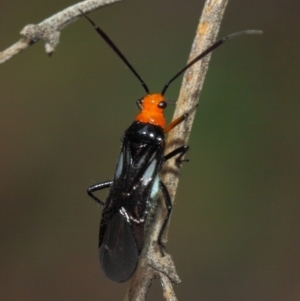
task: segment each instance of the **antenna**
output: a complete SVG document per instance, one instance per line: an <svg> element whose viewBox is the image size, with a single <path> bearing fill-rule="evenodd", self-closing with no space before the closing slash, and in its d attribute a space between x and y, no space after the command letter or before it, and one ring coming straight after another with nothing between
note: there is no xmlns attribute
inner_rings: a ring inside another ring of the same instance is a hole
<svg viewBox="0 0 300 301"><path fill-rule="evenodd" d="M246 30L231 34L226 36L214 43L204 51L197 56L189 63L172 77L165 85L162 90L161 94L164 95L170 84L188 69L197 62L207 55L230 39L244 34L260 34L264 33L260 30ZM86 18L92 25L97 32L121 59L125 64L133 73L142 85L147 94L151 93L150 92L148 87L144 81L141 77L129 62L120 50L101 28L97 25L83 12L79 10L82 16Z"/></svg>
<svg viewBox="0 0 300 301"><path fill-rule="evenodd" d="M189 63L172 77L165 85L162 90L161 94L164 95L170 84L189 68L208 54L220 46L228 40L235 37L245 34L260 34L264 33L260 30L244 30L246 31L242 31L234 33L224 37L216 42L214 43L204 51L197 56Z"/></svg>
<svg viewBox="0 0 300 301"><path fill-rule="evenodd" d="M121 59L133 73L138 79L141 83L147 94L149 94L150 93L148 87L141 77L133 67L122 53L118 48L113 42L101 28L97 25L84 13L80 10L79 10L82 15L83 16L92 24L94 28L97 32L113 50Z"/></svg>

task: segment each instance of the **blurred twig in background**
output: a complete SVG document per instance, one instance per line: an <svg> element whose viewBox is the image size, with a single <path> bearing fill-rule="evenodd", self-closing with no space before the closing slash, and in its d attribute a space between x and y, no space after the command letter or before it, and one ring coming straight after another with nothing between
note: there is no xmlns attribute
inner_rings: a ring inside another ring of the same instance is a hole
<svg viewBox="0 0 300 301"><path fill-rule="evenodd" d="M77 20L80 15L79 9L85 13L87 13L96 10L101 7L110 4L117 2L122 0L87 0L73 5L61 11L46 19L38 24L31 24L27 25L22 29L20 33L22 37L19 41L14 44L0 53L0 63L3 63L27 48L41 39L45 41L45 49L47 54L50 55L54 52L59 42L60 32L64 27Z"/></svg>

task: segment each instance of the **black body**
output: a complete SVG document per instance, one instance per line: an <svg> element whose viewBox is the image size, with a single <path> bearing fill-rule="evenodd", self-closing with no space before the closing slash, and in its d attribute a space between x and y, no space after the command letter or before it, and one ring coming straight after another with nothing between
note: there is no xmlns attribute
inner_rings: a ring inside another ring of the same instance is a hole
<svg viewBox="0 0 300 301"><path fill-rule="evenodd" d="M114 281L121 282L128 280L133 273L136 267L139 255L143 246L145 220L152 201L150 197L153 187L158 190L158 183L153 184L162 165L164 146L164 134L161 127L145 124L135 121L126 131L123 138L123 143L116 169L113 182L102 213L102 218L100 226L99 241L100 262L107 277Z"/></svg>
<svg viewBox="0 0 300 301"><path fill-rule="evenodd" d="M180 159L186 151L188 147L181 147L164 157L165 142L163 129L159 126L134 121L131 125L125 132L122 143L122 147L118 161L113 181L105 182L91 186L88 190L89 195L104 206L100 225L99 242L99 253L101 265L107 277L111 280L117 282L122 282L126 281L131 277L135 270L137 265L139 255L143 247L146 220L148 212L158 195L160 190L164 198L168 212L160 234L158 238L159 245L161 236L166 225L172 208L170 197L166 188L159 178L159 174L164 161L180 153ZM110 187L109 193L105 203L99 200L92 192Z"/></svg>

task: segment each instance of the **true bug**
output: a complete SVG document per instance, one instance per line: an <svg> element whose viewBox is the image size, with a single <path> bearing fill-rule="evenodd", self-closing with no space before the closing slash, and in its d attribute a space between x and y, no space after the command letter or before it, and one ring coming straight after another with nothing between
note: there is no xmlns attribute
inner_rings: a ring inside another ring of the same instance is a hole
<svg viewBox="0 0 300 301"><path fill-rule="evenodd" d="M87 191L89 196L103 206L99 235L99 250L100 262L106 276L111 280L117 282L124 282L130 279L136 268L139 256L143 246L146 219L150 208L161 191L168 211L156 242L161 246L161 238L172 210L172 203L167 188L160 179L160 171L164 162L178 155L176 159L179 163L189 147L184 145L174 150L168 154L164 156L165 144L165 133L167 133L186 118L186 113L166 126L163 112L167 105L164 95L169 85L186 70L199 60L231 38L242 34L259 33L259 31L249 30L235 33L225 37L214 43L172 77L163 88L161 93L151 94L146 84L122 53L106 34L91 19L82 12L80 13L92 24L97 32L123 61L138 79L145 90L147 95L137 101L137 105L140 110L134 121L124 133L122 141L122 146L113 180L91 185ZM110 187L106 202L101 201L93 192Z"/></svg>

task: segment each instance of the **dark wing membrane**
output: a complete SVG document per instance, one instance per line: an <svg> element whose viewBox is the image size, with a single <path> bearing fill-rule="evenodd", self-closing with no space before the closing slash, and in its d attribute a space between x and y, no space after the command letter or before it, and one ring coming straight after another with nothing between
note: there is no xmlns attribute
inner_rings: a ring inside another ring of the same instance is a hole
<svg viewBox="0 0 300 301"><path fill-rule="evenodd" d="M164 135L162 127L135 122L126 130L123 140L123 143L116 170L114 180L114 186L123 193L132 193L139 181L146 175L149 181L145 180L148 184L154 176L158 173L163 160L164 144ZM150 172L146 173L149 166L152 161L155 161L154 168L151 168L153 172L152 175Z"/></svg>
<svg viewBox="0 0 300 301"><path fill-rule="evenodd" d="M99 251L100 261L106 277L115 282L125 282L131 277L135 270L137 265L139 253L137 247L130 222L120 212L116 212L112 217L110 221L107 225Z"/></svg>
<svg viewBox="0 0 300 301"><path fill-rule="evenodd" d="M149 181L141 180L143 177L145 167L150 165L144 163L138 169L134 163L128 165L129 150L127 145L123 145L116 172L117 176L115 178L103 209L99 235L99 249L103 243L104 237L108 228L112 222L113 217L119 212L125 214L132 231L138 247L138 252L140 253L143 243L143 230L146 212L147 212L148 201L148 197L151 191L148 186L152 186ZM151 169L155 168L152 161ZM125 168L127 172L123 172Z"/></svg>
<svg viewBox="0 0 300 301"><path fill-rule="evenodd" d="M121 205L127 209L127 211L131 212L138 209L137 207L144 207L140 213L136 217L137 219L141 213L142 215L152 190L153 182L160 171L163 160L163 149L160 145L154 144L139 144L125 143L124 141L122 148L117 167L113 184L111 191L111 196L114 200L118 199L122 200ZM109 195L108 199L110 199Z"/></svg>
<svg viewBox="0 0 300 301"><path fill-rule="evenodd" d="M139 255L142 249L144 240L144 228L148 210L152 202L151 198L155 195L155 191L159 189L159 179L158 174L160 170L163 159L164 144L163 143L163 130L159 127L151 125L137 123L133 123L131 127L127 130L124 136L122 148L118 161L113 182L103 210L99 236L99 248L101 265L107 277L111 280L117 282L123 282L129 279L135 271Z"/></svg>

